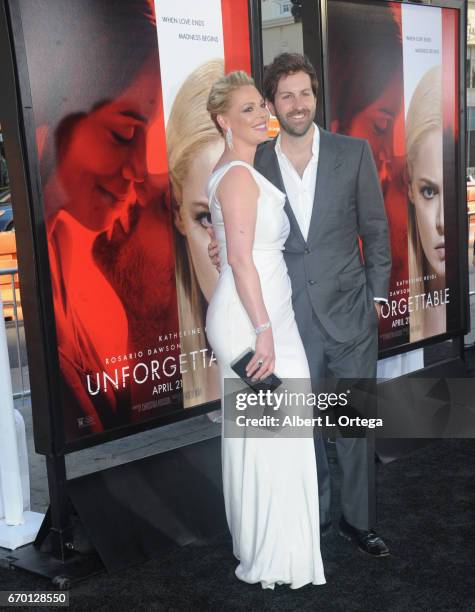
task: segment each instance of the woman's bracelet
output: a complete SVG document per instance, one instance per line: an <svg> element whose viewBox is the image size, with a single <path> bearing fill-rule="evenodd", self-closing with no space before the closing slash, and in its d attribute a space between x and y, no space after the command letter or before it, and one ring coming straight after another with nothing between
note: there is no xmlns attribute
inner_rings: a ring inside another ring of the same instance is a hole
<svg viewBox="0 0 475 612"><path fill-rule="evenodd" d="M271 327L271 323L270 320L256 327L254 331L255 331L256 335L258 335Z"/></svg>

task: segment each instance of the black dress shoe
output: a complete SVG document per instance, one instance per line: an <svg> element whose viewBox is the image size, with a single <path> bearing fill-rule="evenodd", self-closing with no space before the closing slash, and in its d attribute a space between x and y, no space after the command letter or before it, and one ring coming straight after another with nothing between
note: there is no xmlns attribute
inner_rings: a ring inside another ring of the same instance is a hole
<svg viewBox="0 0 475 612"><path fill-rule="evenodd" d="M341 536L356 543L360 551L364 552L376 558L389 556L389 549L381 538L372 529L368 530L361 530L356 528L351 525L342 517L340 520L339 528L339 532Z"/></svg>

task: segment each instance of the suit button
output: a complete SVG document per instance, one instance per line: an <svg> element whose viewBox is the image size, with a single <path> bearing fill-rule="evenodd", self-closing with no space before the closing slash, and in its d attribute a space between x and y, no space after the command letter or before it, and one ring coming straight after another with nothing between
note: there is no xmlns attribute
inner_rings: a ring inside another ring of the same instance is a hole
<svg viewBox="0 0 475 612"><path fill-rule="evenodd" d="M314 280L310 280L308 281L309 285L314 285L315 283L315 281Z"/></svg>
<svg viewBox="0 0 475 612"><path fill-rule="evenodd" d="M309 254L310 253L310 249L306 248L305 250L305 254Z"/></svg>

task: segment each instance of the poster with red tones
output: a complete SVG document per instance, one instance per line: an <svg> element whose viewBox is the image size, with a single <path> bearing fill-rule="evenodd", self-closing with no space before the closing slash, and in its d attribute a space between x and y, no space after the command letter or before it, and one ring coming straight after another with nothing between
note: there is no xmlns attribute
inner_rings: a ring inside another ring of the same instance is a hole
<svg viewBox="0 0 475 612"><path fill-rule="evenodd" d="M67 3L62 0L20 0L19 5L35 130L41 198L41 223L46 234L58 365L59 407L66 445L92 445L96 435L125 436L127 428L181 413L188 408L219 399L215 360L206 343L203 320L215 273L203 251L209 215L200 184L212 152L222 143L217 131L204 143L201 132L198 145L205 148L204 156L195 155L193 168L188 168L195 132L201 130L206 105L203 74L207 73L206 88L229 66L250 71L250 44L247 0L211 0L207 2L154 0L84 0ZM185 89L192 80L201 82L201 94Z"/></svg>
<svg viewBox="0 0 475 612"><path fill-rule="evenodd" d="M365 139L370 143L380 180L389 224L392 260L389 294L387 304L382 307L379 341L381 355L407 351L427 340L460 333L462 326L458 218L460 220L458 150L458 41L457 32L459 12L451 8L420 6L396 2L375 3L330 0L328 4L327 38L328 44L327 82L328 122L333 131Z"/></svg>

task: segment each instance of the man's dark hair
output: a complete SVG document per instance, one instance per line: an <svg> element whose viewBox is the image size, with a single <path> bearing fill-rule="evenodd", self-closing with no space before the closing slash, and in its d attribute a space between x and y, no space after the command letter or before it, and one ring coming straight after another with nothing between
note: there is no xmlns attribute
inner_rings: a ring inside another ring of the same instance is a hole
<svg viewBox="0 0 475 612"><path fill-rule="evenodd" d="M318 81L315 69L307 57L301 54L295 53L282 53L276 57L265 69L263 86L265 98L274 103L275 96L280 78L299 72L303 72L309 75L311 83L312 91L317 97Z"/></svg>

